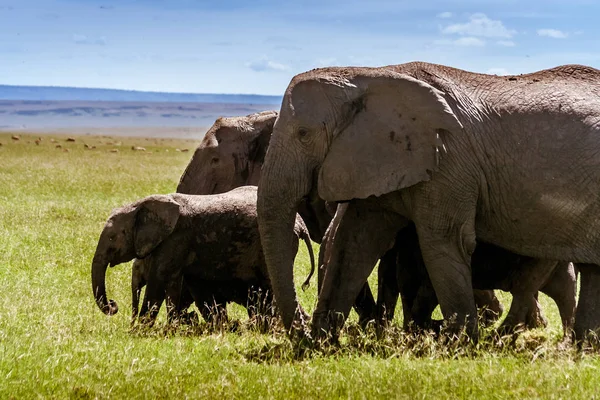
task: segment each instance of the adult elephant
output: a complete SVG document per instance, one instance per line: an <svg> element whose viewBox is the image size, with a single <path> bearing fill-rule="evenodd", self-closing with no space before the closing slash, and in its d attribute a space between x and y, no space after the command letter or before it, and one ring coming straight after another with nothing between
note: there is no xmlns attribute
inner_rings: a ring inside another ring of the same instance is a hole
<svg viewBox="0 0 600 400"><path fill-rule="evenodd" d="M600 299L595 290L600 284L600 254L600 70L572 64L520 76L500 77L473 73L444 66L415 62L379 68L322 68L295 76L286 90L263 167L258 196L259 228L277 303L288 330L301 315L291 277L294 212L303 198L317 194L327 201L344 202L331 258L312 321L314 332L331 331L347 317L351 301L365 281L379 256L389 249L397 231L413 220L417 231L422 255L445 319L451 320L453 329L465 328L470 337L477 339L476 311L469 265L476 238L524 256L587 263L580 267L582 286L575 324L576 336L600 327Z"/></svg>
<svg viewBox="0 0 600 400"><path fill-rule="evenodd" d="M222 193L243 185L258 185L261 175L261 169L269 144L275 121L278 115L277 111L264 111L246 116L218 118L207 132L195 151L180 179L177 189L178 193L201 195ZM330 211L322 199L315 196L302 200L298 210L308 228L313 241L320 243L335 211L335 204L330 204ZM362 325L376 318L376 304L369 286L366 282L356 299L355 308ZM477 290L476 295L477 305L483 309L488 320L496 320L502 312L502 307L492 291ZM381 257L380 270L396 270L396 252L400 249L392 249L389 253ZM137 261L132 276L136 276L136 270L143 270L141 262ZM319 269L319 286L323 279L323 270ZM319 252L319 265L322 265L323 252Z"/></svg>

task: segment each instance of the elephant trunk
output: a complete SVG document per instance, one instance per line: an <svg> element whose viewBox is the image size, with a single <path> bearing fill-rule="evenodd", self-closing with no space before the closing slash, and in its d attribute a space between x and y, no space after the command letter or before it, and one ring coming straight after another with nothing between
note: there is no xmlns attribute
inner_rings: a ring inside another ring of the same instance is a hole
<svg viewBox="0 0 600 400"><path fill-rule="evenodd" d="M293 264L297 248L297 239L294 232L296 213L300 201L308 191L305 185L299 184L298 179L288 179L281 174L286 171L285 166L273 164L267 166L269 155L276 154L271 148L262 172L261 183L258 188L257 212L262 245L275 300L286 330L291 334L298 333L302 335L306 327L307 316L299 305L293 279ZM302 175L297 173L296 177ZM294 324L299 322L299 326Z"/></svg>
<svg viewBox="0 0 600 400"><path fill-rule="evenodd" d="M97 249L92 262L92 287L94 296L97 304L101 311L108 315L115 315L118 311L117 303L113 300L108 300L106 295L105 278L106 271L109 263L98 249Z"/></svg>
<svg viewBox="0 0 600 400"><path fill-rule="evenodd" d="M199 152L201 151L197 149L181 177L178 185L176 191L178 193L197 195L213 194L214 189L214 185L209 178L209 174L205 173L205 171L201 171L201 167L202 161Z"/></svg>

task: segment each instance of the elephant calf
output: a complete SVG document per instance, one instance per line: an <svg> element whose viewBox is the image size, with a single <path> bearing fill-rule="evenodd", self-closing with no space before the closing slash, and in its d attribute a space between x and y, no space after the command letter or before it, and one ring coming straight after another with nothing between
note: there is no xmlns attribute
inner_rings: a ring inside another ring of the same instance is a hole
<svg viewBox="0 0 600 400"><path fill-rule="evenodd" d="M531 328L547 325L536 300L539 289L553 299L557 304L565 333L573 327L576 302L576 273L572 263L536 259L515 254L493 245L478 241L471 263L473 288L483 290L499 289L510 292L514 297L508 314L502 325L502 329L510 331L521 325ZM422 258L414 225L410 226L400 231L396 239L396 263L388 263L383 271L380 266L378 304L378 314L385 319L392 319L399 293L402 300L405 328L412 322L418 327L426 327L432 324L431 315L438 303L437 298Z"/></svg>
<svg viewBox="0 0 600 400"><path fill-rule="evenodd" d="M166 297L169 314L182 311L189 306L191 296L205 318L210 318L209 305L215 305L219 311L224 311L226 302L233 301L248 307L251 314L255 309L249 305L259 306L257 295L262 293L262 304L271 305L271 284L265 263L258 230L256 210L256 186L244 186L225 193L214 195L187 195L183 194L153 195L114 210L101 233L92 264L92 284L96 302L102 311L111 316L119 310L115 301L106 299L105 276L107 267L130 261L135 258L142 259L145 270L140 271L140 281L132 281L136 294L145 282L147 286L139 316L152 323L155 319L162 304ZM297 214L294 228L296 252L300 237L307 244L311 262L311 271L307 283L314 272L314 258L308 232L301 218ZM134 303L134 313L137 307Z"/></svg>

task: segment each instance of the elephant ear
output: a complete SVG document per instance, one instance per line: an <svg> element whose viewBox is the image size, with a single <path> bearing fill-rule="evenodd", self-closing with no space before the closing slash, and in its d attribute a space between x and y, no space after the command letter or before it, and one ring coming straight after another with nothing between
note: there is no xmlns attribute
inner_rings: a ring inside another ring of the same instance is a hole
<svg viewBox="0 0 600 400"><path fill-rule="evenodd" d="M180 213L180 205L168 196L152 196L140 203L136 216L134 235L134 247L137 258L144 258L172 233L178 220Z"/></svg>
<svg viewBox="0 0 600 400"><path fill-rule="evenodd" d="M260 112L253 123L252 137L249 148L249 159L250 161L262 164L269 144L275 121L278 115L276 111Z"/></svg>
<svg viewBox="0 0 600 400"><path fill-rule="evenodd" d="M320 197L328 201L341 201L385 194L431 179L431 172L436 169L439 157L438 149L442 144L438 134L441 129L453 132L461 131L462 126L439 90L426 83L403 74L388 71L382 76L378 75L356 77L353 82L358 86L359 99L352 101L353 117L346 122L345 127L334 138L320 170L318 186Z"/></svg>

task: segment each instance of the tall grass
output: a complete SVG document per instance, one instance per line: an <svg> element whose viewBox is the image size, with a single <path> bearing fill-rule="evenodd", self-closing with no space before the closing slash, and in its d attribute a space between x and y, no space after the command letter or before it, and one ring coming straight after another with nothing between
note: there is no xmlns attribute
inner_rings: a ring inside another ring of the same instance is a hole
<svg viewBox="0 0 600 400"><path fill-rule="evenodd" d="M69 143L65 137L42 137L40 144L34 144L37 137L24 135L17 142L7 134L0 134L0 311L0 398L224 398L239 397L262 398L539 398L590 398L598 395L600 361L594 354L580 353L560 343L560 321L555 305L542 295L541 302L550 325L547 329L524 333L516 338L496 336L493 330L483 330L480 344L459 346L432 335L412 336L393 325L379 341L374 330L360 331L351 320L339 346L296 352L280 329L269 335L258 334L246 320L244 308L230 306L230 316L238 322L219 330L208 331L206 327L171 329L164 328L164 310L156 327L146 330L129 330L130 265L122 265L108 270L107 285L108 295L119 302L121 311L111 318L100 313L93 300L90 277L91 260L102 225L112 209L149 194L173 192L190 154L176 150L195 147L192 141L129 139L82 136ZM309 268L307 251L300 245L296 275L298 289ZM299 291L303 305L310 311L316 302L316 281L307 292ZM147 151L133 151L130 146L144 146ZM502 295L503 302L508 308L510 296Z"/></svg>

